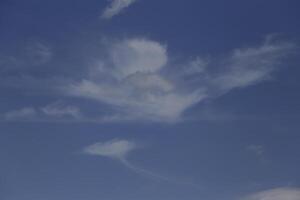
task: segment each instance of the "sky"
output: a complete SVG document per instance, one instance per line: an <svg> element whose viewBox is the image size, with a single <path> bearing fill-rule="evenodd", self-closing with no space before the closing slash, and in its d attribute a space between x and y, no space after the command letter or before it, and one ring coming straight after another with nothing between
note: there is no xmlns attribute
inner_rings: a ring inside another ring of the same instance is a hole
<svg viewBox="0 0 300 200"><path fill-rule="evenodd" d="M51 0L0 0L0 200L100 200L300 200L300 124L300 70L299 66L300 24L300 2L296 0L229 0L225 1L209 0Z"/></svg>

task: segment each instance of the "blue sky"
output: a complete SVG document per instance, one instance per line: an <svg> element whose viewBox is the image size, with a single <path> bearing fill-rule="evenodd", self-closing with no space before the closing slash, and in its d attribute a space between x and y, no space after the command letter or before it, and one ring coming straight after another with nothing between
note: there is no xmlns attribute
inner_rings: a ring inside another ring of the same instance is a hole
<svg viewBox="0 0 300 200"><path fill-rule="evenodd" d="M238 1L154 0L55 0L51 1L31 0L1 0L0 5L0 171L0 200L31 200L35 199L52 200L96 200L100 199L113 200L275 200L300 200L300 149L299 122L300 118L299 45L300 23L299 2L295 0Z"/></svg>

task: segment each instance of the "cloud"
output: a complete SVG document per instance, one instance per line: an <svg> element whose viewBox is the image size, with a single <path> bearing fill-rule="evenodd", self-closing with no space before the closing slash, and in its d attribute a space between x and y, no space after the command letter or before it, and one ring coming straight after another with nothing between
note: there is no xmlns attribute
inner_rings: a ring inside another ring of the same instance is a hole
<svg viewBox="0 0 300 200"><path fill-rule="evenodd" d="M149 121L175 123L185 119L185 116L192 107L205 101L217 98L236 89L240 89L272 79L274 73L283 68L287 59L294 51L295 45L291 43L267 38L262 44L250 47L238 48L221 56L206 56L196 55L185 60L179 60L170 53L167 45L161 42L141 37L136 37L117 40L105 39L98 47L99 53L93 51L93 56L83 59L89 61L85 65L79 64L75 67L67 66L63 73L58 73L60 69L48 69L48 76L41 76L41 71L35 67L33 63L43 63L52 57L51 49L43 44L37 43L30 45L32 50L28 50L29 55L38 55L31 61L32 65L24 60L18 64L11 64L19 67L10 67L9 63L20 61L21 59L6 61L0 74L0 85L4 88L44 95L44 91L48 91L60 99L66 97L72 101L88 102L89 107L82 104L78 107L63 105L58 103L37 108L36 112L47 119L64 118L96 122L143 121ZM199 116L205 117L205 110L201 110ZM37 119L31 116L31 120ZM208 117L212 118L211 113Z"/></svg>
<svg viewBox="0 0 300 200"><path fill-rule="evenodd" d="M160 43L156 41L143 38L132 38L119 41L115 41L111 42L106 45L106 50L108 57L100 59L97 66L92 68L90 75L75 83L71 84L64 88L65 93L69 95L93 100L110 106L113 110L112 115L103 117L102 120L132 120L136 119L143 120L171 122L176 122L181 119L185 111L194 105L200 103L209 98L214 98L227 93L237 88L241 88L256 84L269 79L276 70L283 66L283 61L291 52L294 46L292 44L284 42L272 42L268 40L259 46L250 48L236 49L227 56L222 58L206 59L199 56L182 64L172 63L166 45Z"/></svg>
<svg viewBox="0 0 300 200"><path fill-rule="evenodd" d="M292 188L286 187L288 188L278 188L260 192L250 195L244 198L241 199L243 200L300 200L300 189L298 188Z"/></svg>
<svg viewBox="0 0 300 200"><path fill-rule="evenodd" d="M270 74L279 68L276 68L280 66L284 63L281 62L289 55L294 47L294 45L290 43L283 42L277 43L267 40L263 45L256 47L240 49L236 49L229 58L225 59L224 69L223 73L218 74L213 81L214 84L222 90L226 92L235 88L240 88L255 84L268 79L272 75Z"/></svg>
<svg viewBox="0 0 300 200"><path fill-rule="evenodd" d="M36 108L38 107L25 107L21 109L16 110L12 110L0 115L0 120L6 120L11 121L15 120L36 121L43 121L60 120L64 119L65 120L74 120L72 119L80 120L82 117L81 112L79 108L75 106L67 105L60 101L55 102L42 107Z"/></svg>
<svg viewBox="0 0 300 200"><path fill-rule="evenodd" d="M128 7L135 2L137 1L135 0L110 0L111 2L111 3L103 12L101 17L105 19L109 19L117 15L121 12L126 8Z"/></svg>
<svg viewBox="0 0 300 200"><path fill-rule="evenodd" d="M44 107L41 108L42 113L48 116L58 118L63 117L67 117L80 118L81 115L80 110L78 107L67 105L65 105L61 102L54 102L56 103L49 104Z"/></svg>
<svg viewBox="0 0 300 200"><path fill-rule="evenodd" d="M176 121L182 112L192 105L196 103L206 95L200 90L196 90L190 93L178 90L176 84L172 82L162 75L161 71L166 68L168 59L166 47L154 41L143 39L129 39L116 44L112 44L109 50L110 60L106 62L113 65L105 66L101 65L101 69L95 69L92 76L66 88L66 90L70 95L93 99L113 106L121 108L118 114L122 114L128 118L135 118L170 121Z"/></svg>
<svg viewBox="0 0 300 200"><path fill-rule="evenodd" d="M134 74L139 73L153 73L158 71L166 65L168 61L167 51L166 47L158 42L150 40L144 39L135 38L133 39L127 39L117 43L113 44L109 49L112 62L115 68L114 72L116 76L120 76L120 78L127 77Z"/></svg>
<svg viewBox="0 0 300 200"><path fill-rule="evenodd" d="M37 41L33 41L23 46L17 46L13 48L15 52L14 53L4 53L0 52L0 81L5 76L9 74L10 75L14 74L23 75L36 70L37 68L38 67L43 66L50 62L52 59L54 54L52 48L45 44Z"/></svg>
<svg viewBox="0 0 300 200"><path fill-rule="evenodd" d="M4 118L7 120L29 120L35 117L37 113L35 109L31 107L25 107L27 108L23 108L19 110L16 110L10 111L4 114Z"/></svg>
<svg viewBox="0 0 300 200"><path fill-rule="evenodd" d="M134 142L126 140L111 140L113 141L104 142L100 142L89 146L84 149L83 151L87 154L93 155L106 157L120 160L124 160L129 154L131 152L137 148L137 146Z"/></svg>
<svg viewBox="0 0 300 200"><path fill-rule="evenodd" d="M107 142L99 142L86 147L83 149L83 153L87 154L88 155L105 157L116 160L117 161L127 168L140 175L153 179L161 181L164 181L177 184L182 184L187 185L198 188L199 186L190 182L180 181L166 177L135 165L131 162L130 162L128 158L130 155L130 153L138 149L138 148L142 146L132 141L115 139Z"/></svg>

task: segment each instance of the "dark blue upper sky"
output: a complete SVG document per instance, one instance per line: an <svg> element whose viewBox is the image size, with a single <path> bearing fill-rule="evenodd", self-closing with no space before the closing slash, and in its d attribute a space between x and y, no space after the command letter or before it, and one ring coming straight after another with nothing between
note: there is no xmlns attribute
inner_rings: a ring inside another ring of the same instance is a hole
<svg viewBox="0 0 300 200"><path fill-rule="evenodd" d="M34 199L53 200L130 200L134 199L147 200L300 200L300 124L300 71L299 66L300 2L296 0L255 0L249 1L229 0L225 1L209 0L90 0L86 1L78 0L0 0L0 200L30 200Z"/></svg>

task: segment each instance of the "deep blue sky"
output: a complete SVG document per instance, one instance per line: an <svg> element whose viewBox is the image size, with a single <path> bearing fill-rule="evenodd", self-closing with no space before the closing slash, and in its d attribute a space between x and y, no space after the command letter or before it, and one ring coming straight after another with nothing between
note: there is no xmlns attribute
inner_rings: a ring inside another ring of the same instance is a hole
<svg viewBox="0 0 300 200"><path fill-rule="evenodd" d="M300 2L296 0L229 0L225 1L209 0L136 0L110 17L102 17L113 1L97 0L25 0L0 0L0 200L83 200L203 200L242 200L254 194L250 200L271 200L270 196L275 193L274 200L282 198L300 199L300 123L300 71L299 66ZM94 157L83 150L93 144L98 145ZM113 146L119 142L127 144L120 149ZM108 153L102 148L108 148L114 153ZM126 145L134 145L133 150ZM120 151L122 155L118 156L116 152Z"/></svg>

